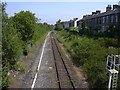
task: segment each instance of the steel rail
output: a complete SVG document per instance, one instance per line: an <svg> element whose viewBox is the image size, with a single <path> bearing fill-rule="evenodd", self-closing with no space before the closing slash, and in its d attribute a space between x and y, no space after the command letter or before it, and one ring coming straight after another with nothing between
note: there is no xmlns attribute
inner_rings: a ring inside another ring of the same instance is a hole
<svg viewBox="0 0 120 90"><path fill-rule="evenodd" d="M73 82L68 71L67 67L66 66L63 58L58 47L58 46L54 37L54 35L50 35L54 38L52 39L51 37L51 40L53 40L57 49L58 52L62 61L64 67L67 73L67 75L73 88L73 90L75 90L75 87ZM53 46L53 41L52 44ZM51 34L53 34L52 32ZM55 58L55 60L56 60L56 59ZM58 72L58 71L57 70L57 72Z"/></svg>
<svg viewBox="0 0 120 90"><path fill-rule="evenodd" d="M51 38L52 35L50 34L51 41L53 54L54 58L55 67L57 76L59 88L61 90L60 82L58 81L60 81L58 71L57 64L56 63L55 52L53 48L52 36Z"/></svg>

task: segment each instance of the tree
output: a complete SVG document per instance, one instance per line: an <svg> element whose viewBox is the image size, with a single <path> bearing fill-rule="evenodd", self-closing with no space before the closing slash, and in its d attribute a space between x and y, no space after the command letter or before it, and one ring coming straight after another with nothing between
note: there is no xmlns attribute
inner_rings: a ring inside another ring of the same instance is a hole
<svg viewBox="0 0 120 90"><path fill-rule="evenodd" d="M8 18L7 13L6 14L5 9L6 3L2 3L2 87L8 87L9 83L9 79L7 74L9 70L11 70L15 69L15 66L17 62L18 61L21 54L22 49L21 48L22 44L21 46L21 41L18 36L17 30L13 27L12 22L12 20Z"/></svg>
<svg viewBox="0 0 120 90"><path fill-rule="evenodd" d="M83 30L87 29L84 27L86 27L86 23L84 19L82 22L82 30Z"/></svg>
<svg viewBox="0 0 120 90"><path fill-rule="evenodd" d="M9 80L7 75L8 69L7 65L1 65L0 67L0 71L2 71L2 73L1 72L0 74L2 74L2 80L0 83L2 86L3 88L3 86L6 87L7 87L9 83L8 82ZM3 31L4 30L6 29L6 24L8 20L8 17L5 11L6 3L0 3L0 10L2 11L0 11L2 14L2 22L1 20L2 26L2 35L3 33L2 37L2 39L4 34ZM3 54L4 52L2 48L2 52L1 51L0 54L1 52L2 54L2 63L6 61L5 59L4 61ZM2 43L1 41L1 45L4 45L3 41ZM1 38L1 37L0 36L0 38Z"/></svg>
<svg viewBox="0 0 120 90"><path fill-rule="evenodd" d="M35 27L36 21L37 23L38 18L36 18L34 13L32 13L29 11L22 11L18 13L16 13L13 17L9 18L13 21L13 27L17 30L19 37L23 42L23 51L24 55L27 55L28 50L28 46L26 45L34 43L33 42L33 38Z"/></svg>
<svg viewBox="0 0 120 90"><path fill-rule="evenodd" d="M60 18L56 23L55 26L55 30L59 30L57 31L62 30L64 29L64 22L61 22Z"/></svg>
<svg viewBox="0 0 120 90"><path fill-rule="evenodd" d="M60 18L56 23L60 23L61 22Z"/></svg>
<svg viewBox="0 0 120 90"><path fill-rule="evenodd" d="M75 34L78 34L79 32L78 27L71 27L70 26L69 31Z"/></svg>
<svg viewBox="0 0 120 90"><path fill-rule="evenodd" d="M16 31L20 33L20 36L22 40L23 41L25 42L25 44L33 43L31 41L34 33L35 23L37 22L37 18L35 16L35 14L34 14L29 11L22 11L20 12L16 14L14 14L16 15L10 18L13 20L13 27L18 30Z"/></svg>
<svg viewBox="0 0 120 90"><path fill-rule="evenodd" d="M84 19L82 22L82 28L81 32L85 34L89 34L90 32L89 28L86 24L86 21Z"/></svg>

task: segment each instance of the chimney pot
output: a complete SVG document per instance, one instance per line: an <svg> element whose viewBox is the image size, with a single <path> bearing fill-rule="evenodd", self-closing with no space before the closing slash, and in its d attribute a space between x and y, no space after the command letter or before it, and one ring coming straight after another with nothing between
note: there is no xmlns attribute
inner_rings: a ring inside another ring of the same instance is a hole
<svg viewBox="0 0 120 90"><path fill-rule="evenodd" d="M106 8L106 12L111 10L112 9L111 5L108 5Z"/></svg>
<svg viewBox="0 0 120 90"><path fill-rule="evenodd" d="M96 10L96 12L98 15L101 11L100 10Z"/></svg>
<svg viewBox="0 0 120 90"><path fill-rule="evenodd" d="M96 12L92 12L92 15L98 14Z"/></svg>

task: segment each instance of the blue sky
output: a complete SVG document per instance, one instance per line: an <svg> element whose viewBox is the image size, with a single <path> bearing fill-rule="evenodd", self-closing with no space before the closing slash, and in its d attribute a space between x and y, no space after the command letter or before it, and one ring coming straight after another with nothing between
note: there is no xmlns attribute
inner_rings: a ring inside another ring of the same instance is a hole
<svg viewBox="0 0 120 90"><path fill-rule="evenodd" d="M9 17L14 15L14 13L17 13L21 11L22 10L26 11L27 10L31 11L31 12L36 14L36 18L37 17L41 19L41 22L47 22L49 24L55 24L55 22L59 19L63 20L61 21L66 21L72 19L76 17L78 18L82 18L83 15L87 14L91 14L93 11L100 10L103 12L104 12L106 7L109 3L109 5L117 4L117 2L7 2L6 12L7 12Z"/></svg>

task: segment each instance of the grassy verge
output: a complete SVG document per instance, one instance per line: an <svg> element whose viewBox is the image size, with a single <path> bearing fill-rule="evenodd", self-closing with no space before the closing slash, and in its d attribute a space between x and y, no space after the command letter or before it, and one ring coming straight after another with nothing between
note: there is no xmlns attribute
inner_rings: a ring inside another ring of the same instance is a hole
<svg viewBox="0 0 120 90"><path fill-rule="evenodd" d="M30 66L34 59L32 58L35 58L37 54L38 49L40 45L40 43L41 45L46 38L47 34L47 32L45 32L42 37L41 37L36 41L32 47L33 48L29 48L29 51L27 56L21 56L19 61L16 65L15 63L15 70L11 73L11 71L9 72L12 74L9 75L10 83L9 87L12 88L10 87L14 88L15 86L15 88L20 87L18 88L22 87L19 85L21 85L23 76L27 73L30 67ZM15 74L15 72L19 73L20 74ZM19 80L19 82L15 82L18 80Z"/></svg>
<svg viewBox="0 0 120 90"><path fill-rule="evenodd" d="M82 36L76 35L66 31L59 31L58 33L57 31L57 36L60 42L62 42L67 49L70 53L73 59L74 64L79 67L80 66L82 66L83 67L85 72L86 72L88 76L88 81L92 84L90 85L94 88L99 88L97 87L102 88L100 87L104 88L107 88L108 80L108 76L105 74L109 73L106 71L106 61L107 55L116 54L118 54L118 52L120 49L120 48L117 47L117 41L116 39L108 38L93 38L95 37L91 38L86 36ZM118 86L120 86L119 83L118 82Z"/></svg>
<svg viewBox="0 0 120 90"><path fill-rule="evenodd" d="M38 39L33 45L31 49L30 47L29 50L27 51L29 51L27 56L33 56L32 55L31 51L36 49L36 47L37 49L39 45L43 43L43 42L46 38L47 34L47 32L43 33L43 36ZM25 64L22 62L24 61L24 57L26 57L26 56L22 56L20 59L20 60L15 66L15 70L17 71L24 72L26 68L25 69L24 65L21 64Z"/></svg>

